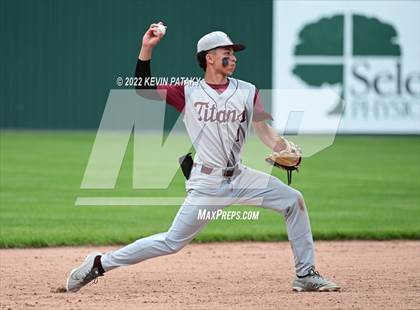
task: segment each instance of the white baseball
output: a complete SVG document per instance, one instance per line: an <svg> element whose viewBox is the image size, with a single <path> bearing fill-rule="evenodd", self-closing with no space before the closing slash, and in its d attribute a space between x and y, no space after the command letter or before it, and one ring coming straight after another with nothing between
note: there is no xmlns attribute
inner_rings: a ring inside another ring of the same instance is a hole
<svg viewBox="0 0 420 310"><path fill-rule="evenodd" d="M157 27L158 28L154 31L153 32L154 35L156 36L160 35L159 34L160 31L164 36L166 32L166 28L167 28L166 26L162 24L158 24Z"/></svg>

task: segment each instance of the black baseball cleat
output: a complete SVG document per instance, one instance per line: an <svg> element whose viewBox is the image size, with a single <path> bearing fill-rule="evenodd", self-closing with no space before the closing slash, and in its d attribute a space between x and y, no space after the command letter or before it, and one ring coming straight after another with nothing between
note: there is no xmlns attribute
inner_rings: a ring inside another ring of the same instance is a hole
<svg viewBox="0 0 420 310"><path fill-rule="evenodd" d="M298 292L313 291L324 292L333 291L337 291L341 289L341 287L333 282L323 277L316 271L314 267L312 267L307 275L303 277L296 277L292 284L293 290Z"/></svg>
<svg viewBox="0 0 420 310"><path fill-rule="evenodd" d="M66 288L67 292L78 292L81 288L97 278L104 275L100 272L99 268L94 266L95 257L103 255L98 252L93 252L88 255L80 266L72 270L69 275L67 279Z"/></svg>

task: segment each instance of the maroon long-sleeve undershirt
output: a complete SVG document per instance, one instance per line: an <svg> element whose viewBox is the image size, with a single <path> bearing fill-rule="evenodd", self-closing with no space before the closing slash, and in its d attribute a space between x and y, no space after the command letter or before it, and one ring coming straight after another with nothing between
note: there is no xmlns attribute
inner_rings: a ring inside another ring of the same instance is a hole
<svg viewBox="0 0 420 310"><path fill-rule="evenodd" d="M151 71L150 60L144 61L138 59L135 72L135 76L141 79L142 83L135 87L139 90L139 94L142 95L141 89L151 90L155 89L158 95L153 98L153 92L147 91L142 93L147 97L151 99L158 99L165 100L170 105L174 107L177 111L182 112L185 106L185 102L184 85L149 85L143 82L147 79L151 77ZM254 98L254 106L253 121L260 121L272 119L271 115L265 112L262 102L260 101L258 88L256 91ZM229 80L226 84L207 84L218 92L221 93L226 90L229 84Z"/></svg>

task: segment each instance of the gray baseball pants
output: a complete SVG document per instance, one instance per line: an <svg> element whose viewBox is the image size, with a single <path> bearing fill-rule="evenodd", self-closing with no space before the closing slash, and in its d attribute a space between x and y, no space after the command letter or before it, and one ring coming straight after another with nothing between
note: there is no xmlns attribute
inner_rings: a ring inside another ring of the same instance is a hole
<svg viewBox="0 0 420 310"><path fill-rule="evenodd" d="M176 253L189 243L202 229L207 224L209 220L199 219L199 210L217 211L233 204L251 204L274 210L284 215L288 236L294 257L296 274L300 276L305 275L314 264L314 245L307 210L301 193L285 184L278 179L265 173L240 165L239 168L240 172L229 178L223 177L221 172L215 171L210 175L202 173L198 167L193 168L190 178L186 183L187 196L168 231L140 239L122 248L107 253L102 256L101 261L104 270L108 271L120 266L132 265L154 257Z"/></svg>

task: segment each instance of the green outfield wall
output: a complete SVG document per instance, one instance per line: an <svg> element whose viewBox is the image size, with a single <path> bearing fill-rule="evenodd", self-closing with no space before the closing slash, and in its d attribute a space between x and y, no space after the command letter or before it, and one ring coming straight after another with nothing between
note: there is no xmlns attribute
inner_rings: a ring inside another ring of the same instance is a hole
<svg viewBox="0 0 420 310"><path fill-rule="evenodd" d="M249 47L238 55L239 66L236 73L237 78L251 81L260 88L271 88L272 30L272 1L235 0L231 1L147 1L73 0L13 1L1 1L0 10L2 64L0 104L0 128L70 129L96 129L99 124L110 89L118 88L115 78L133 75L142 35L151 22L162 20L168 25L167 35L155 51L152 66L154 75L183 77L200 76L202 73L195 60L196 41L205 33L216 30L222 30L228 33L233 40L245 43Z"/></svg>

